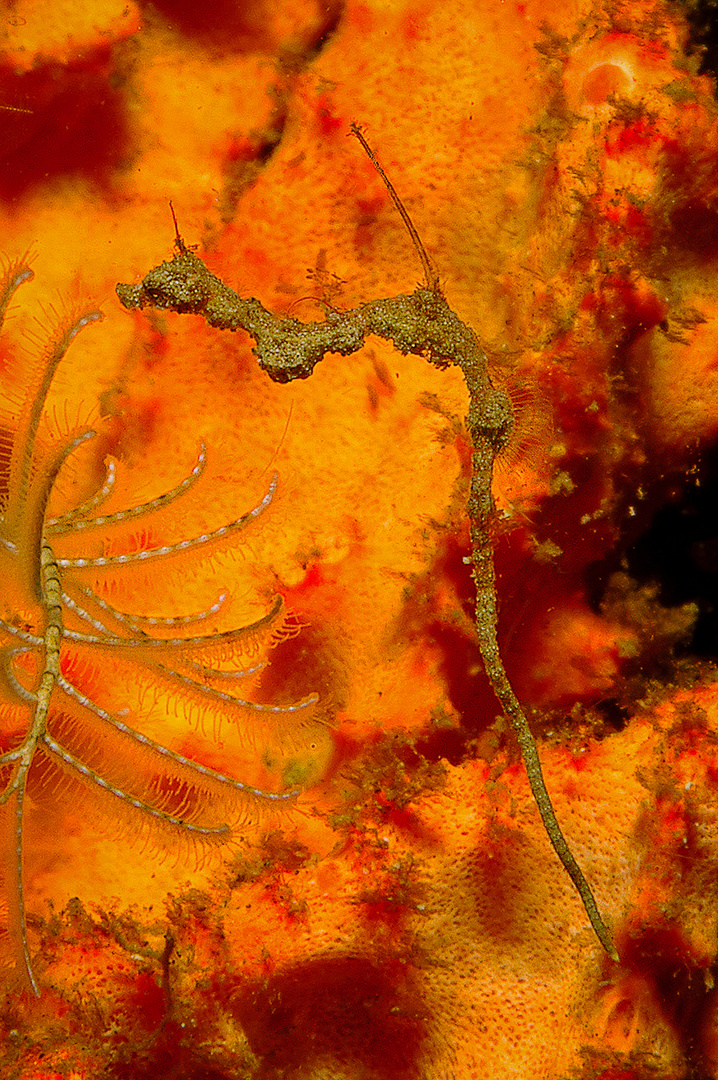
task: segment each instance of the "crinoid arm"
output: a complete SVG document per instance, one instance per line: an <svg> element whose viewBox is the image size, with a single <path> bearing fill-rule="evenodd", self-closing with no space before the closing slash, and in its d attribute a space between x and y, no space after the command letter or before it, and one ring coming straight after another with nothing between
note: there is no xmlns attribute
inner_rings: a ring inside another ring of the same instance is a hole
<svg viewBox="0 0 718 1080"><path fill-rule="evenodd" d="M254 350L260 365L274 381L282 383L309 377L317 363L329 353L350 356L360 349L370 334L384 339L402 353L422 356L438 367L456 364L464 375L469 395L467 426L472 442L472 471L468 509L471 528L473 574L477 588L475 618L479 646L490 683L516 735L533 794L550 841L577 890L596 935L612 960L619 958L591 890L561 830L544 781L536 745L525 714L512 689L499 652L497 637L497 607L490 525L494 510L492 487L494 459L510 438L514 415L507 395L491 384L486 357L473 330L455 314L442 293L436 273L407 212L364 136L354 124L352 130L381 176L407 228L422 263L426 283L412 293L376 300L346 312L329 312L323 321L307 323L274 315L257 300L240 296L209 271L203 262L177 237L175 257L150 271L139 285L117 285L117 295L126 308L152 307L200 315L213 327L234 331L243 330L255 341Z"/></svg>
<svg viewBox="0 0 718 1080"><path fill-rule="evenodd" d="M264 613L243 625L233 625L224 607L229 590L212 585L213 600L192 610L133 613L109 602L107 575L131 575L135 568L169 562L181 572L189 552L197 563L232 543L270 507L278 484L276 473L256 505L239 517L197 535L111 556L84 555L90 536L100 544L130 523L146 520L188 494L203 476L208 451L202 442L192 469L163 495L124 509L101 512L114 492L118 465L110 458L95 492L70 509L61 482L95 438L94 429L82 429L60 436L45 415L52 379L78 331L101 316L93 311L68 315L55 337L28 366L18 365L0 408L2 427L13 435L0 440L0 570L4 576L0 600L0 880L5 891L5 910L0 904L0 955L4 936L9 939L15 973L36 996L41 990L32 958L25 905L25 826L28 798L48 784L61 793L69 789L87 821L155 847L157 853L201 862L207 853L282 813L296 801L300 789L286 778L296 759L296 748L309 746L317 696L282 705L254 701L252 685L273 645L294 631L279 595L267 603ZM227 723L234 761L256 762L257 783L239 778L218 754L221 722ZM161 734L172 715L187 723L190 746L202 745L200 734L207 727L216 740L205 749L189 750ZM0 316L19 285L33 276L25 262L9 266L0 284ZM259 742L275 751L270 770L255 749Z"/></svg>

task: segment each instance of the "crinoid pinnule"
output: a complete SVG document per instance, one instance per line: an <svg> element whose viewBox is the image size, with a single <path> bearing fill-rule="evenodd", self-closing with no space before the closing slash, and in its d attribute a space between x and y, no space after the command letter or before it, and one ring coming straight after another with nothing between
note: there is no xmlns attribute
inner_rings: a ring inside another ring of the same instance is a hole
<svg viewBox="0 0 718 1080"><path fill-rule="evenodd" d="M203 477L208 451L202 443L190 472L169 490L140 504L107 511L116 484L117 462L107 457L102 477L77 506L68 505L63 478L81 469L98 443L96 427L84 425L60 435L47 404L51 383L77 332L102 315L90 309L66 315L56 336L36 358L14 367L6 354L0 420L0 833L6 909L6 937L11 938L13 970L35 994L40 993L28 939L23 876L25 808L35 789L56 782L125 830L185 856L221 844L267 811L289 805L299 792L279 779L276 790L265 790L216 767L212 767L160 740L145 715L172 708L216 735L224 722L233 740L245 744L296 745L309 737L316 694L291 704L274 705L253 701L250 684L265 665L264 654L288 629L281 596L248 625L227 626L221 615L228 593L217 589L208 603L182 612L132 613L110 601L104 579L141 568L150 577L159 563L203 559L250 527L270 506L278 484L275 473L257 505L239 517L196 536L119 551L111 538L182 498ZM0 319L18 287L33 276L26 259L6 266L0 284Z"/></svg>

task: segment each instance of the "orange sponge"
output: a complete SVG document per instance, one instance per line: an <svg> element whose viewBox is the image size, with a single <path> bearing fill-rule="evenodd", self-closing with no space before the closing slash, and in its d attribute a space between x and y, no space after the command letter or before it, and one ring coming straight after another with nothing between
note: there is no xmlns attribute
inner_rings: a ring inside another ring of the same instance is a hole
<svg viewBox="0 0 718 1080"><path fill-rule="evenodd" d="M272 499L241 538L166 563L88 573L81 583L151 637L160 631L141 620L206 614L211 634L258 621L282 597L282 630L257 643L250 697L262 722L202 721L166 670L65 649L62 676L122 723L139 714L147 738L208 770L292 795L292 807L247 822L230 844L187 858L152 828L145 849L93 791L36 767L28 776L22 873L29 953L42 998L7 989L0 1038L2 1073L32 1080L53 1076L312 1078L620 1077L710 1075L718 1068L715 999L715 751L718 717L713 666L673 648L689 639L693 608L667 613L652 590L616 573L626 549L715 438L715 187L718 116L712 81L698 73L677 8L660 2L394 3L220 5L205 14L180 4L45 6L18 0L0 59L2 244L12 258L30 250L35 278L9 307L4 328L0 493L6 512L13 443L27 424L22 387L77 304L102 307L106 321L73 339L49 391L31 475L37 495L63 444L84 426L100 433L57 471L48 517L84 507L117 463L110 513L152 502L188 477L206 446L203 476L144 520L72 535L67 558L133 556L207 533L259 506L278 472ZM494 535L501 653L536 734L556 812L614 930L621 966L604 957L543 832L526 778L481 667L473 623L466 502L470 470L462 376L371 339L357 355L327 357L306 382L275 386L259 370L247 336L224 334L191 317L123 312L114 299L115 282L139 280L172 249L171 202L183 237L237 291L305 321L414 288L422 268L381 183L346 132L360 121L411 214L453 308L478 334L517 414L516 437L496 475ZM27 726L27 700L41 671L28 647L11 656L10 637L46 638L35 607L4 611L1 753L10 753ZM139 782L163 812L200 820L167 769L143 767ZM131 788L131 769L110 759L100 723L87 723L75 748ZM237 658L184 653L182 675L220 690ZM68 739L80 729L55 696L52 716ZM292 703L312 699L311 723L295 725ZM13 866L13 820L4 815L5 867ZM129 625L93 607L96 622Z"/></svg>

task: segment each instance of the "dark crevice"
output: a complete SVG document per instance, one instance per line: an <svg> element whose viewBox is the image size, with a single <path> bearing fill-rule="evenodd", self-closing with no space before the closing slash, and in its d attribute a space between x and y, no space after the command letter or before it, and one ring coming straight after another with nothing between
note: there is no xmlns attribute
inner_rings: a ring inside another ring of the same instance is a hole
<svg viewBox="0 0 718 1080"><path fill-rule="evenodd" d="M700 58L700 73L718 76L718 0L679 0L685 10L685 14L690 30L690 37L685 49L690 55L698 54Z"/></svg>
<svg viewBox="0 0 718 1080"><path fill-rule="evenodd" d="M655 582L659 585L658 600L671 609L693 601L698 607L698 615L692 638L684 648L684 652L706 658L718 658L718 446L714 446L704 456L699 478L687 485L681 499L659 509L650 526L625 552L627 572L640 583Z"/></svg>

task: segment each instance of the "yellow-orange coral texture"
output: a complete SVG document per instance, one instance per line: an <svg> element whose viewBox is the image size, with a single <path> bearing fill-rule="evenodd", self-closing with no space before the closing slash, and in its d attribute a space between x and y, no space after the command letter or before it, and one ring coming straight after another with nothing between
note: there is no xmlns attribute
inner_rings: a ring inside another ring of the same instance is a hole
<svg viewBox="0 0 718 1080"><path fill-rule="evenodd" d="M111 555L179 541L232 520L258 504L277 470L275 499L238 539L216 551L106 575L103 594L121 610L164 616L195 611L226 589L234 624L256 620L280 594L290 615L253 692L255 702L284 704L319 695L308 723L204 725L161 684L135 686L117 665L63 660L107 711L142 710L150 738L249 784L302 789L289 809L252 815L237 841L198 860L164 850L162 833L121 828L91 786L31 773L25 815L24 878L29 947L41 997L8 980L0 1021L0 1073L20 1080L181 1078L185 1080L391 1080L700 1078L718 1074L718 682L710 648L691 647L697 608L641 576L629 552L661 506L703 481L718 432L718 108L678 3L574 0L350 0L230 3L18 0L4 5L0 61L0 244L8 260L29 254L35 278L17 293L2 329L3 417L23 395L8 373L24 369L80 305L105 314L74 339L52 385L45 424L59 435L91 416L103 434L59 492L65 508L87 498L109 453L118 463L112 510L147 501L181 482L207 445L206 474L148 524L92 540ZM276 386L258 368L248 336L209 329L198 317L124 312L113 293L117 281L136 281L172 251L171 199L182 236L226 282L275 311L305 319L414 288L422 267L380 179L347 131L360 122L408 209L454 310L476 331L517 414L513 442L496 467L494 537L503 660L534 729L558 816L616 938L620 964L606 957L543 831L514 742L482 671L473 623L466 502L470 467L466 390L458 369L440 371L375 339L352 357L328 356L307 381ZM17 736L4 711L1 751Z"/></svg>

